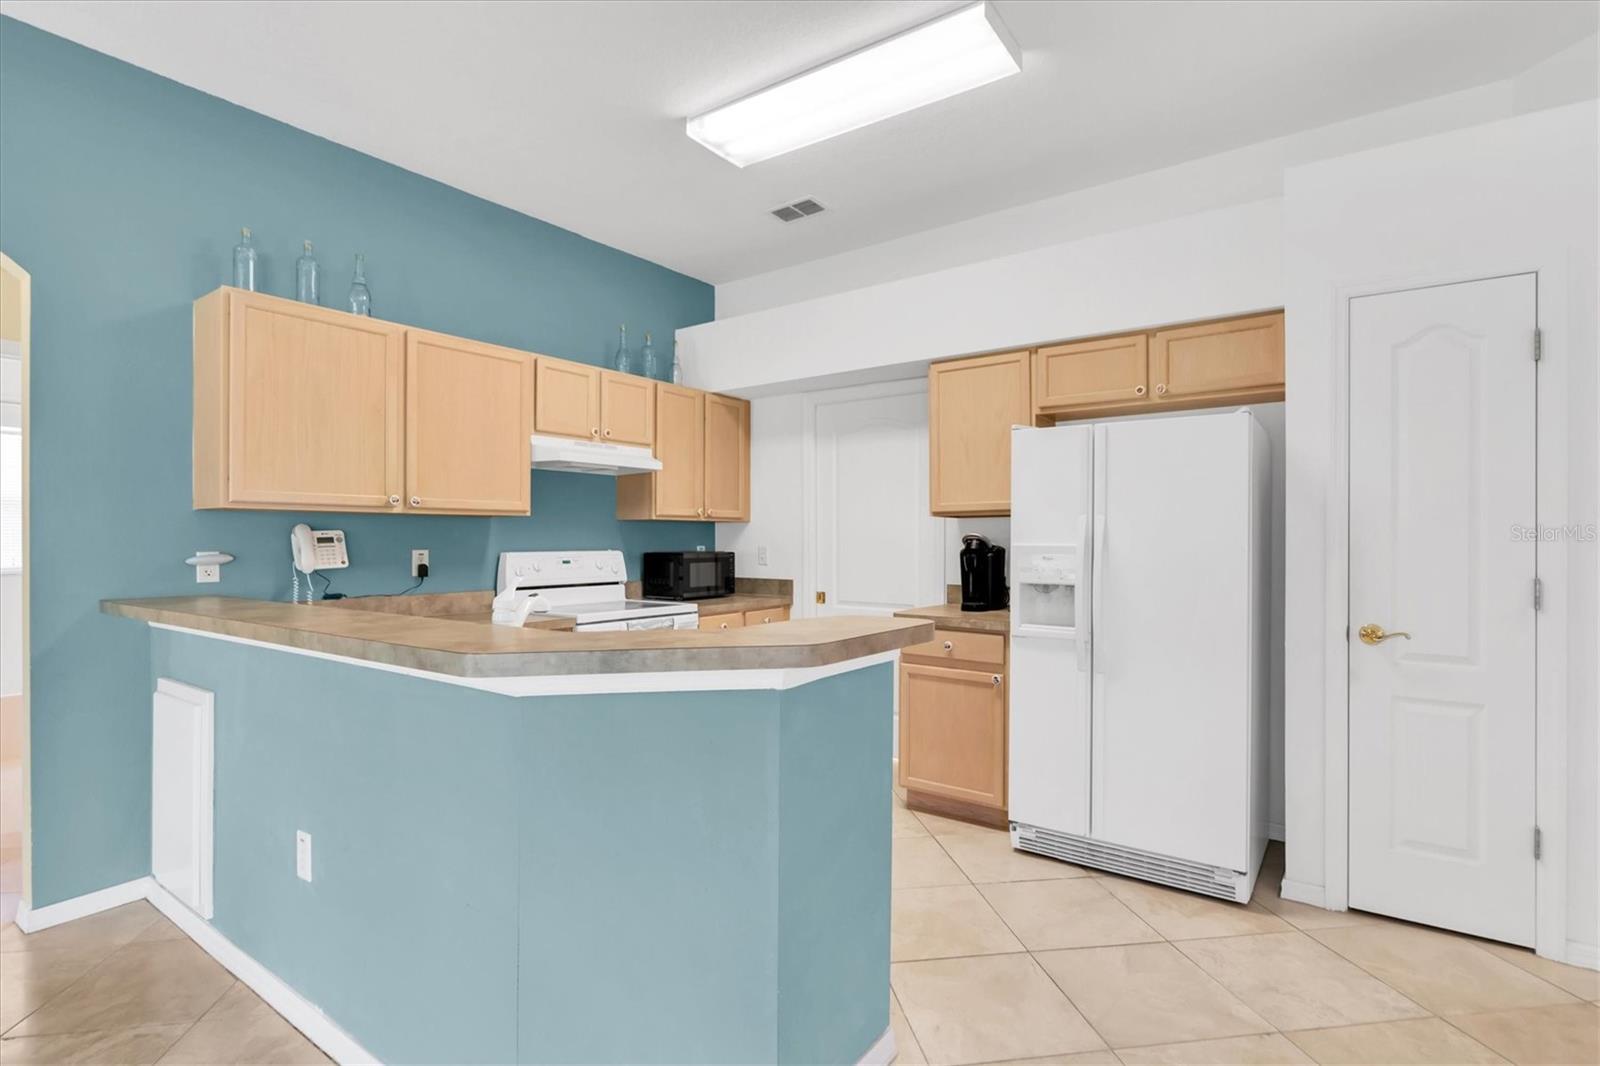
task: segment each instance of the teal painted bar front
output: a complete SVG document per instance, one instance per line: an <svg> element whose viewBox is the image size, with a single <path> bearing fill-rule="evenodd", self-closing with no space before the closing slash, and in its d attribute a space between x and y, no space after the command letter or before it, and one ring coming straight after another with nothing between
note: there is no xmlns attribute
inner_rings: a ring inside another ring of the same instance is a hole
<svg viewBox="0 0 1600 1066"><path fill-rule="evenodd" d="M848 1063L857 1061L888 1027L891 665L876 664L790 689L512 698L354 665L171 631L152 630L151 683L166 676L216 693L215 928L293 987L385 1062L597 1062ZM295 830L313 835L314 881L295 877Z"/></svg>

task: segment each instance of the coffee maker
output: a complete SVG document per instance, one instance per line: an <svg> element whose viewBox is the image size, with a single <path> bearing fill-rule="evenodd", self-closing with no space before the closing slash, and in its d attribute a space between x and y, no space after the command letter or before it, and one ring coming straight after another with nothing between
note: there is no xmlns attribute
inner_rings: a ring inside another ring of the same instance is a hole
<svg viewBox="0 0 1600 1066"><path fill-rule="evenodd" d="M963 547L960 554L961 588L962 592L961 611L974 612L1004 609L1008 606L1008 588L1006 580L1005 549L991 544L987 538L976 534L963 535Z"/></svg>

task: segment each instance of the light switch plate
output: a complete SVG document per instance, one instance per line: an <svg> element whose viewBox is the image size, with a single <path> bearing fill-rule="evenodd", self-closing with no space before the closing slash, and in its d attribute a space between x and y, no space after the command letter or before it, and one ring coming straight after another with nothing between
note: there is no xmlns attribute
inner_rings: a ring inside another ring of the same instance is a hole
<svg viewBox="0 0 1600 1066"><path fill-rule="evenodd" d="M310 883L313 879L312 870L312 840L310 834L304 831L296 831L296 873L299 878Z"/></svg>
<svg viewBox="0 0 1600 1066"><path fill-rule="evenodd" d="M757 565L765 567L769 564L768 547L764 545L757 546Z"/></svg>

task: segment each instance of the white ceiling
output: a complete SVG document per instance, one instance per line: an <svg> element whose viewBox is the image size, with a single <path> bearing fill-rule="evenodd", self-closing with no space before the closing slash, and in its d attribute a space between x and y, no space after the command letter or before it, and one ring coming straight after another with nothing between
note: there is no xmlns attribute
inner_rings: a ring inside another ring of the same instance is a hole
<svg viewBox="0 0 1600 1066"><path fill-rule="evenodd" d="M1468 2L1333 0L1250 2L1061 2L998 0L997 7L1024 52L1022 75L740 171L686 138L683 118L951 9L947 0L619 0L580 2L97 2L6 0L0 11L285 122L711 282L737 279L1373 111L1505 78L1595 31L1597 5L1543 0ZM808 195L824 202L828 213L789 225L769 217L770 208Z"/></svg>

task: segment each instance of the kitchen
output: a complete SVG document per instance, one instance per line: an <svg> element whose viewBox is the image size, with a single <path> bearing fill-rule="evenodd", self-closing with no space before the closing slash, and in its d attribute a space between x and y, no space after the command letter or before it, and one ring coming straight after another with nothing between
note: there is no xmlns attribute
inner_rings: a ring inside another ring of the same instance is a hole
<svg viewBox="0 0 1600 1066"><path fill-rule="evenodd" d="M1594 514L1594 20L1588 5L1387 5L1340 17L1315 5L711 4L322 8L7 3L0 24L0 224L6 268L32 278L24 325L25 745L21 907L1 946L7 1059L406 1061L1394 1061L1587 1061L1595 1005L1593 547L1580 534L1503 544L1502 525L1581 530ZM1005 77L757 161L696 116L961 18L989 35ZM406 68L419 39L437 46L430 77ZM257 42L208 67L215 39ZM241 1017L279 1044L246 1046Z"/></svg>

